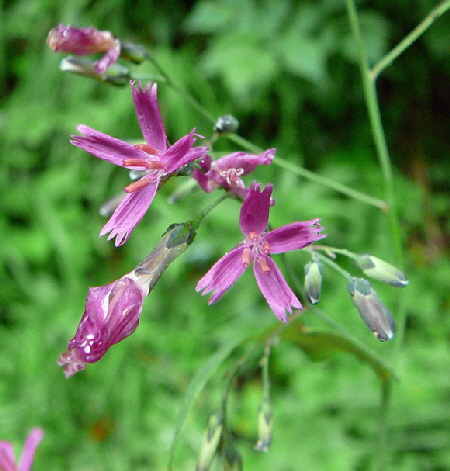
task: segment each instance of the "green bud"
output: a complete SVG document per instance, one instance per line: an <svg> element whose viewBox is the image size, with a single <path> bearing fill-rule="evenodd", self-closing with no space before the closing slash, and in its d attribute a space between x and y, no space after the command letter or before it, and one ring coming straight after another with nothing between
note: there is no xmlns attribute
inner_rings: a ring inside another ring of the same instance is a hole
<svg viewBox="0 0 450 471"><path fill-rule="evenodd" d="M223 466L224 471L243 471L243 461L241 456L237 450L233 449L226 449L224 455L224 468Z"/></svg>
<svg viewBox="0 0 450 471"><path fill-rule="evenodd" d="M395 330L395 324L392 315L380 299L367 280L360 278L351 278L350 282L347 287L353 302L363 320L378 340L383 341L391 340L394 336Z"/></svg>
<svg viewBox="0 0 450 471"><path fill-rule="evenodd" d="M305 273L305 284L304 282L305 295L309 303L313 304L317 304L319 301L321 291L322 281L322 277L323 265L318 259L314 258L304 267Z"/></svg>
<svg viewBox="0 0 450 471"><path fill-rule="evenodd" d="M118 64L111 65L104 74L100 75L95 71L95 61L85 58L69 55L60 62L60 70L78 74L92 78L103 83L107 83L118 86L123 86L128 85L131 78L129 71L125 68Z"/></svg>
<svg viewBox="0 0 450 471"><path fill-rule="evenodd" d="M145 48L139 44L135 44L129 41L120 40L121 50L120 57L136 64L141 64L147 57L147 52Z"/></svg>
<svg viewBox="0 0 450 471"><path fill-rule="evenodd" d="M358 257L356 261L358 267L362 269L367 276L395 287L403 287L407 286L409 282L404 273L392 265L378 258L367 254L365 254Z"/></svg>
<svg viewBox="0 0 450 471"><path fill-rule="evenodd" d="M272 439L273 421L273 408L269 398L265 397L260 405L259 409L258 420L258 440L254 448L255 450L267 452L271 443Z"/></svg>
<svg viewBox="0 0 450 471"><path fill-rule="evenodd" d="M217 410L211 414L208 420L208 424L204 436L201 448L200 449L196 471L208 471L211 465L221 439L223 428L223 418L221 410Z"/></svg>
<svg viewBox="0 0 450 471"><path fill-rule="evenodd" d="M149 292L151 291L169 264L181 255L189 246L192 242L196 234L192 227L189 223L172 224L163 235L158 245L135 270L136 276L150 277L149 286Z"/></svg>
<svg viewBox="0 0 450 471"><path fill-rule="evenodd" d="M237 119L231 115L224 115L220 117L219 117L216 122L213 128L214 132L221 134L222 133L232 132L236 132L239 126L239 123Z"/></svg>

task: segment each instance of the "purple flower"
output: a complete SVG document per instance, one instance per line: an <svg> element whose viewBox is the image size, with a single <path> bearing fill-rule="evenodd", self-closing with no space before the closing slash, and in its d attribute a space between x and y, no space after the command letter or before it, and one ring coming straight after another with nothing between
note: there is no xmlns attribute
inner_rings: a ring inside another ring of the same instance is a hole
<svg viewBox="0 0 450 471"><path fill-rule="evenodd" d="M203 158L200 164L202 170L194 169L192 176L198 183L202 190L208 193L212 192L215 188L220 187L230 190L239 196L244 197L250 189L245 187L241 177L254 171L258 165L269 165L273 160L277 149L271 148L260 154L251 154L243 152L236 152L225 156L215 161L208 155Z"/></svg>
<svg viewBox="0 0 450 471"><path fill-rule="evenodd" d="M131 82L133 99L138 120L146 143L134 145L102 133L84 125L79 125L77 129L84 136L72 136L71 144L83 149L97 157L122 167L145 172L143 177L127 186L124 190L127 194L101 232L100 236L109 233L108 240L116 236L115 246L119 246L126 242L131 233L148 209L155 195L162 178L175 172L187 164L204 156L207 151L206 147L192 148L195 141L194 129L187 135L181 138L171 146L168 145L166 136L157 101L156 86L149 83L144 91L141 83L135 88L135 82Z"/></svg>
<svg viewBox="0 0 450 471"><path fill-rule="evenodd" d="M148 279L143 282L141 277L137 277L134 271L103 287L94 287L89 289L84 312L75 335L69 343L66 351L59 356L58 364L62 367L67 378L81 370L85 369L87 363L94 363L101 359L109 348L132 334L138 326L144 298L149 294Z"/></svg>
<svg viewBox="0 0 450 471"><path fill-rule="evenodd" d="M30 471L36 449L43 437L44 433L42 429L38 428L34 428L27 437L23 451L18 465L15 464L13 449L13 445L6 441L0 441L0 471Z"/></svg>
<svg viewBox="0 0 450 471"><path fill-rule="evenodd" d="M46 42L51 49L56 52L61 51L78 55L91 55L100 52L107 52L100 60L95 63L96 72L100 75L104 73L106 69L115 63L119 57L121 52L121 46L120 41L113 36L111 32L107 31L98 31L95 27L79 28L73 26L60 24L49 32Z"/></svg>
<svg viewBox="0 0 450 471"><path fill-rule="evenodd" d="M291 307L301 309L302 305L288 285L270 255L301 249L324 237L320 233L323 229L319 224L320 219L292 223L271 231L265 232L268 223L271 194L274 187L270 184L260 193L260 183L253 182L241 207L240 218L240 227L246 238L217 262L198 283L196 289L204 294L214 291L208 304L216 303L252 262L256 281L263 295L276 316L285 323L287 319L285 311L292 312Z"/></svg>

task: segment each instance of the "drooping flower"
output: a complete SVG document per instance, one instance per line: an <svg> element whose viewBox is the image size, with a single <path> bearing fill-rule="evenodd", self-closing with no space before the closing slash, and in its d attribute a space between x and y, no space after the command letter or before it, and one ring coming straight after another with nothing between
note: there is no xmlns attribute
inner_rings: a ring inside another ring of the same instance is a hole
<svg viewBox="0 0 450 471"><path fill-rule="evenodd" d="M133 99L138 120L146 143L133 145L95 130L85 125L79 125L77 129L83 136L72 136L71 144L83 149L97 157L112 163L129 169L144 172L142 178L128 185L124 190L127 194L110 219L103 228L100 235L109 233L108 240L116 236L116 246L122 245L146 212L152 201L162 179L176 172L182 167L195 160L202 158L208 152L206 147L193 148L196 137L193 130L187 135L181 138L169 147L157 100L157 87L149 83L144 91L141 83L135 88L135 82L131 82Z"/></svg>
<svg viewBox="0 0 450 471"><path fill-rule="evenodd" d="M9 442L5 441L0 441L0 471L30 471L33 461L36 449L43 437L44 433L41 428L33 428L31 431L26 440L22 454L18 465L15 464L13 449L13 445Z"/></svg>
<svg viewBox="0 0 450 471"><path fill-rule="evenodd" d="M198 183L202 190L208 193L212 192L215 188L221 187L232 191L241 197L245 197L249 190L242 181L241 177L254 171L258 165L269 165L273 160L277 149L271 148L260 154L251 154L244 152L236 152L225 156L213 161L209 155L205 156L199 163L201 169L195 169L191 175Z"/></svg>
<svg viewBox="0 0 450 471"><path fill-rule="evenodd" d="M132 334L138 326L144 298L148 293L148 284L143 284L132 272L105 286L89 288L84 312L75 335L69 343L67 350L60 355L58 363L62 367L67 378L81 370L85 369L87 363L94 363L101 359L109 348Z"/></svg>
<svg viewBox="0 0 450 471"><path fill-rule="evenodd" d="M91 55L100 52L107 52L100 60L95 63L96 72L101 75L106 71L106 69L115 63L121 54L121 44L119 40L115 38L111 32L107 31L100 31L93 27L79 28L69 25L65 26L61 23L57 27L52 29L49 33L46 41L51 50L58 52L63 52L72 53L78 55Z"/></svg>
<svg viewBox="0 0 450 471"><path fill-rule="evenodd" d="M186 250L192 242L195 236L195 231L190 222L171 225L163 235L159 243L151 253L135 269L118 280L105 286L89 288L84 314L81 319L74 337L70 340L66 351L61 354L57 363L62 367L67 378L86 368L86 364L96 362L101 359L109 348L132 334L138 326L144 299L149 294L168 266Z"/></svg>
<svg viewBox="0 0 450 471"><path fill-rule="evenodd" d="M240 227L245 236L244 240L219 260L198 283L196 289L204 294L214 291L208 304L216 303L252 262L255 277L262 294L277 317L285 323L287 319L285 311L292 312L292 308L302 309L301 303L290 288L270 255L301 249L324 237L320 233L323 229L319 224L320 219L292 223L265 233L268 223L271 195L273 187L270 183L264 190L260 191L261 184L253 182L245 198L240 211Z"/></svg>

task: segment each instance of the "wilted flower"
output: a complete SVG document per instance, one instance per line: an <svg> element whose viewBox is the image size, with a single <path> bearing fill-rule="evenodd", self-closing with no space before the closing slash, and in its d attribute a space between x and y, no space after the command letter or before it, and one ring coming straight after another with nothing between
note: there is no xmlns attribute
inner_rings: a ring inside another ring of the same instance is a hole
<svg viewBox="0 0 450 471"><path fill-rule="evenodd" d="M148 293L148 286L142 285L138 277L132 272L105 286L89 288L84 314L79 324L75 337L69 342L67 350L59 356L58 364L62 367L67 378L81 370L85 369L87 363L94 363L101 359L109 348L132 334L138 326L144 298Z"/></svg>
<svg viewBox="0 0 450 471"><path fill-rule="evenodd" d="M249 190L242 181L241 177L254 171L258 165L269 165L273 160L277 149L271 148L260 154L251 154L244 152L236 152L225 156L213 162L209 155L205 156L199 163L202 170L196 168L191 175L198 183L202 190L208 193L219 187L232 191L241 197L245 197Z"/></svg>
<svg viewBox="0 0 450 471"><path fill-rule="evenodd" d="M273 186L270 184L260 193L261 185L254 182L251 186L241 208L240 217L240 227L246 238L217 262L198 283L196 289L204 294L214 291L208 304L216 303L252 262L256 281L263 295L276 316L285 323L287 319L285 311L292 312L291 307L298 308L302 307L300 302L288 285L270 255L300 249L324 237L319 233L323 230L319 223L319 219L292 223L265 233L269 217L270 201Z"/></svg>
<svg viewBox="0 0 450 471"><path fill-rule="evenodd" d="M95 69L98 74L103 74L107 68L114 64L120 56L121 50L121 46L120 41L113 36L111 32L107 31L98 31L95 27L79 28L70 25L66 26L60 24L49 32L46 42L51 49L56 52L65 52L80 55L91 55L100 52L107 52L100 60L95 63Z"/></svg>
<svg viewBox="0 0 450 471"><path fill-rule="evenodd" d="M364 272L367 276L395 287L403 287L407 286L409 282L404 273L394 266L380 259L369 254L360 255L356 260L357 264Z"/></svg>
<svg viewBox="0 0 450 471"><path fill-rule="evenodd" d="M174 145L169 146L158 106L156 92L156 83L152 87L149 83L144 91L140 82L137 89L132 81L132 93L137 117L146 143L134 145L102 133L84 125L79 125L77 129L84 136L72 136L71 144L83 149L97 157L117 165L130 169L145 172L141 178L127 186L124 190L127 194L119 205L110 219L103 228L100 235L109 233L108 240L116 236L116 247L126 242L134 228L142 218L153 200L161 180L174 173L187 164L204 156L207 151L206 147L192 148L196 138L193 130L187 135L178 140Z"/></svg>
<svg viewBox="0 0 450 471"><path fill-rule="evenodd" d="M394 336L395 330L395 324L392 315L379 298L369 282L365 279L353 277L348 284L347 288L358 311L362 319L378 340L383 341L391 340Z"/></svg>
<svg viewBox="0 0 450 471"><path fill-rule="evenodd" d="M83 315L74 338L69 343L66 351L59 356L58 364L62 367L67 378L81 370L85 369L87 363L94 363L101 359L109 348L132 334L138 326L144 299L151 291L168 265L185 251L192 242L195 236L195 232L190 223L170 225L155 249L131 272L119 279L105 286L90 288L88 294Z"/></svg>
<svg viewBox="0 0 450 471"><path fill-rule="evenodd" d="M44 433L41 428L34 428L27 437L22 454L19 461L18 465L15 464L13 449L13 445L9 442L5 441L0 441L0 471L30 471L33 461L36 449L43 437Z"/></svg>

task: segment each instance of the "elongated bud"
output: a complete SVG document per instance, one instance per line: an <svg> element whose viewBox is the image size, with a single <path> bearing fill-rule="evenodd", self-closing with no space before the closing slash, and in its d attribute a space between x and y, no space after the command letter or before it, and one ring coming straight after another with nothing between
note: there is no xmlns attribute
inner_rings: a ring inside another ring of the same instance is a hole
<svg viewBox="0 0 450 471"><path fill-rule="evenodd" d="M392 315L380 299L367 280L360 278L351 278L350 282L347 287L353 302L359 312L360 316L378 340L383 341L391 340L394 336L395 330L395 324Z"/></svg>
<svg viewBox="0 0 450 471"><path fill-rule="evenodd" d="M199 454L196 471L207 471L209 470L218 447L222 435L223 425L223 418L221 410L217 410L210 415Z"/></svg>
<svg viewBox="0 0 450 471"><path fill-rule="evenodd" d="M136 267L135 272L137 276L148 277L149 288L150 292L154 286L170 263L182 254L189 246L192 242L196 234L192 227L189 223L172 224L163 235L161 241L157 246L147 257L141 264Z"/></svg>
<svg viewBox="0 0 450 471"><path fill-rule="evenodd" d="M75 56L66 56L60 63L60 70L78 74L92 78L103 83L108 83L117 86L123 86L128 85L131 78L129 70L118 64L111 65L106 72L100 75L96 69L96 62L92 60Z"/></svg>
<svg viewBox="0 0 450 471"><path fill-rule="evenodd" d="M259 409L258 420L258 440L254 448L255 450L267 452L269 448L270 444L272 440L273 420L273 408L269 398L265 397L260 405Z"/></svg>
<svg viewBox="0 0 450 471"><path fill-rule="evenodd" d="M322 277L323 265L317 258L313 258L305 267L305 295L309 303L313 304L317 304L319 301L321 291L322 281Z"/></svg>
<svg viewBox="0 0 450 471"><path fill-rule="evenodd" d="M133 43L129 41L120 40L121 49L121 53L120 57L136 64L141 64L147 57L147 53L144 47L138 44Z"/></svg>
<svg viewBox="0 0 450 471"><path fill-rule="evenodd" d="M241 456L236 449L226 449L224 455L224 471L243 471L243 461Z"/></svg>
<svg viewBox="0 0 450 471"><path fill-rule="evenodd" d="M409 282L404 273L392 265L378 258L368 254L365 254L358 257L356 261L358 266L363 270L366 275L372 278L388 284L395 287L403 287L407 286Z"/></svg>
<svg viewBox="0 0 450 471"><path fill-rule="evenodd" d="M214 126L214 132L221 134L222 133L232 132L236 132L239 126L239 122L236 118L231 115L224 115L220 117L219 117L216 122Z"/></svg>

